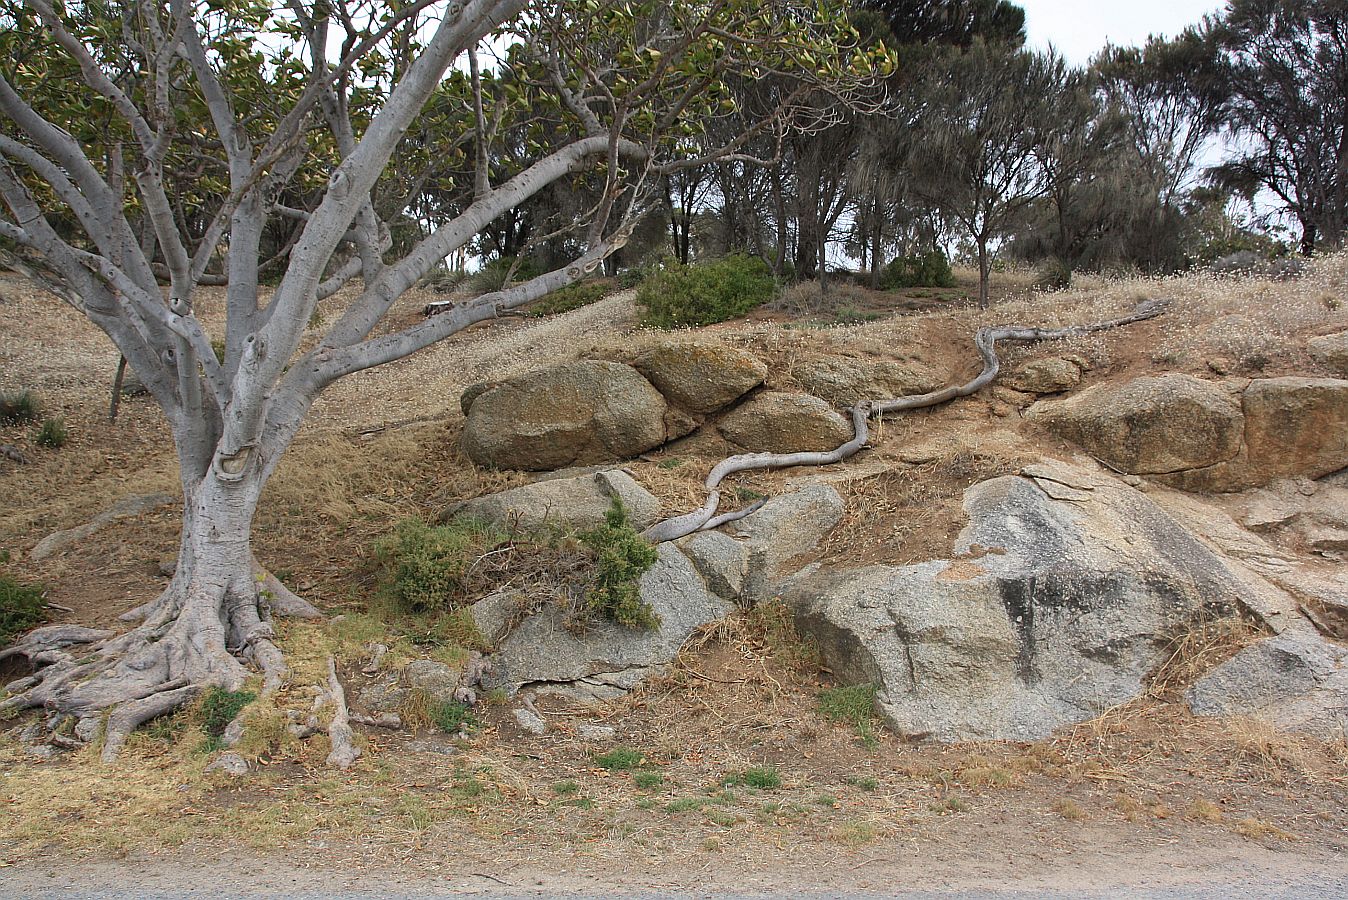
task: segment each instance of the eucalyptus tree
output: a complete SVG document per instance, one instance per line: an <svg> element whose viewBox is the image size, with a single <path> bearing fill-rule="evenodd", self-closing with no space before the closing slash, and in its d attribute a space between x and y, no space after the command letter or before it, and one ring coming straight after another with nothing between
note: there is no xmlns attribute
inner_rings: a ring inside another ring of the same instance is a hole
<svg viewBox="0 0 1348 900"><path fill-rule="evenodd" d="M1212 49L1215 72L1228 99L1223 108L1241 150L1216 170L1217 179L1243 192L1267 189L1302 227L1301 251L1309 256L1318 246L1342 247L1348 227L1348 67L1348 5L1340 0L1232 0L1223 12L1205 22L1204 33Z"/></svg>
<svg viewBox="0 0 1348 900"><path fill-rule="evenodd" d="M175 443L184 501L179 563L169 588L135 612L140 625L76 654L64 652L69 630L28 642L30 657L47 663L4 708L42 707L95 724L106 714L105 757L114 757L131 728L186 701L205 684L237 689L254 666L271 692L287 675L269 620L273 602L297 602L259 569L250 547L251 522L264 486L322 390L344 376L395 360L579 279L624 244L661 174L739 154L738 139L692 159L664 157L671 135L694 136L717 109L708 86L724 77L790 77L802 84L768 115L778 123L806 115L805 96L825 86L834 98L866 85L877 57L853 52L854 34L830 4L736 0L685 3L607 2L292 0L278 7L249 0L123 0L119 3L0 0L0 23L17 50L0 59L0 239L17 249L13 262L110 336L163 409ZM581 252L563 266L412 324L385 321L395 301L441 260L550 186L580 175L598 181L598 200L568 225ZM418 117L447 82L466 69L468 94L463 132L423 152L461 151L468 160L459 193L439 205L447 217L395 249L385 198L410 198L417 185L400 183L398 152L421 134ZM490 167L497 123L543 94L552 97L560 120L529 164L500 178ZM273 293L258 291L264 229L280 218L300 223ZM193 310L199 286L216 261L227 281L224 333L212 336ZM519 44L519 73L498 92L486 90L478 55L503 44ZM192 157L219 188L193 199L191 222L170 169L178 157ZM346 286L348 299L315 343L304 338L317 302ZM279 201L308 172L307 207L284 209ZM108 121L109 140L90 141L89 110ZM56 77L77 78L81 89L53 100Z"/></svg>

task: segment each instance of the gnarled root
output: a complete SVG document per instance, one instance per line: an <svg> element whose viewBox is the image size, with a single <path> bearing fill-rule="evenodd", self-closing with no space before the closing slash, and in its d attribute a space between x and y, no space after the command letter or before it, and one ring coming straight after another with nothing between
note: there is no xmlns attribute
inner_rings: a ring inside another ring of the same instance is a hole
<svg viewBox="0 0 1348 900"><path fill-rule="evenodd" d="M327 763L346 770L360 757L361 751L354 743L354 734L349 723L349 715L344 692L338 677L334 658L329 655L328 662L329 677L327 687L327 699L334 709L333 715L328 727L331 750L327 758Z"/></svg>
<svg viewBox="0 0 1348 900"><path fill-rule="evenodd" d="M832 464L844 461L864 448L869 438L868 417L937 406L958 398L972 395L994 381L1000 369L1000 361L996 353L996 344L1001 341L1033 341L1061 339L1119 327L1154 318L1165 312L1166 302L1146 300L1127 316L1102 322L1058 329L1006 326L980 328L973 339L984 364L981 372L968 382L924 394L885 400L861 401L851 408L854 437L834 450L826 452L781 454L765 453L742 454L727 458L713 468L705 483L709 496L699 510L653 524L642 535L653 543L669 541L746 516L764 503L733 513L715 516L720 503L719 484L730 474L743 471Z"/></svg>

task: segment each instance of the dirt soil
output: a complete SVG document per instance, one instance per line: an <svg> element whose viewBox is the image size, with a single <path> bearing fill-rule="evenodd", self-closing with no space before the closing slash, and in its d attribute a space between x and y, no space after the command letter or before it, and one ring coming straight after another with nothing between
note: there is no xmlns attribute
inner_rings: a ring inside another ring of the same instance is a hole
<svg viewBox="0 0 1348 900"><path fill-rule="evenodd" d="M1024 889L1071 889L1157 878L1180 884L1239 862L1254 871L1340 870L1348 841L1348 745L1277 735L1253 722L1194 719L1178 699L1186 682L1250 638L1229 632L1181 645L1146 697L1040 744L909 746L870 723L829 722L817 703L831 676L770 605L702 632L667 678L603 708L539 704L551 730L541 737L520 731L506 702L489 702L468 737L446 736L425 725L409 731L367 730L364 759L348 773L326 768L322 743L261 742L243 779L205 770L204 736L191 709L140 731L111 770L89 749L37 761L12 739L0 739L0 860L36 885L49 872L86 875L107 859L165 871L281 871L321 892L364 873L392 884L473 888L772 890L798 885L864 890L993 886L1014 876ZM527 475L476 470L457 449L462 389L570 357L609 354L655 338L638 327L630 295L618 295L567 315L489 321L404 362L342 381L323 398L268 490L254 535L260 559L334 619L285 626L280 637L294 671L294 703L330 651L341 657L350 694L362 685L361 648L376 637L411 655L437 653L436 624L388 619L378 601L371 547L405 517L435 518L452 502L527 481ZM45 585L55 620L107 626L167 584L160 568L176 549L178 509L173 503L120 520L38 563L28 555L43 536L80 525L125 497L176 490L175 463L162 418L148 398L127 398L114 425L107 416L116 350L79 316L12 275L0 275L0 393L31 389L70 429L61 449L37 447L34 426L0 425L0 442L20 449L26 465L0 456L0 574ZM791 389L792 361L815 355L913 359L962 381L978 369L969 338L982 323L1061 325L1115 316L1146 296L1173 300L1168 316L1121 332L1007 350L1006 367L1070 351L1090 361L1086 384L1166 370L1230 378L1310 372L1303 338L1348 327L1348 258L1335 256L1298 281L1183 279L1088 282L1065 294L1033 296L1008 279L992 311L974 310L953 295L925 304L867 298L867 322L826 326L777 314L705 329L764 357L773 389ZM736 484L745 494L778 492L800 477L829 479L847 499L847 515L824 549L827 564L902 563L949 553L963 488L1062 447L1020 423L1025 398L995 387L976 397L883 424L871 450L843 466L745 476ZM700 504L699 481L728 447L711 431L633 461L629 469L672 509ZM615 745L637 751L633 770L600 764ZM581 724L614 726L613 741L582 740ZM400 301L400 315L411 316L432 296L412 294ZM201 302L207 325L219 325L219 297ZM330 320L344 298L338 294L320 312Z"/></svg>

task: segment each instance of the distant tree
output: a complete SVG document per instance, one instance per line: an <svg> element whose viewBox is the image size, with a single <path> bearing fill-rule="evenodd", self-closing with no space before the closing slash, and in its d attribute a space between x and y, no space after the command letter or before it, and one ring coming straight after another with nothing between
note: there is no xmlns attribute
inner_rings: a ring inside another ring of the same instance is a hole
<svg viewBox="0 0 1348 900"><path fill-rule="evenodd" d="M944 43L968 49L976 39L1013 48L1020 48L1026 41L1026 14L1023 8L1007 0L866 0L859 5L864 9L878 12L883 18L893 41L898 44Z"/></svg>
<svg viewBox="0 0 1348 900"><path fill-rule="evenodd" d="M966 51L950 51L933 57L920 76L917 89L924 111L915 124L920 139L914 140L908 165L915 194L959 225L974 245L979 269L979 303L986 308L991 267L990 243L1010 233L1022 212L1045 192L1044 171L1035 154L1046 131L1057 127L1052 107L1044 101L1064 78L1061 58L1021 51L1011 51L976 42Z"/></svg>
<svg viewBox="0 0 1348 900"><path fill-rule="evenodd" d="M1223 110L1232 130L1238 152L1212 172L1218 182L1242 192L1265 188L1301 226L1301 252L1310 255L1319 246L1342 248L1348 226L1348 70L1348 5L1341 0L1231 0L1225 12L1206 20L1204 31L1212 52L1213 68L1228 98Z"/></svg>

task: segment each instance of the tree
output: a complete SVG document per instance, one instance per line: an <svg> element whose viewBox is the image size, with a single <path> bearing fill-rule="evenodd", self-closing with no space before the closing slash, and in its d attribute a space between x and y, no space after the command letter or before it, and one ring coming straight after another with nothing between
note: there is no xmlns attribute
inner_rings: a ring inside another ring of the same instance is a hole
<svg viewBox="0 0 1348 900"><path fill-rule="evenodd" d="M976 247L980 277L979 303L987 308L991 265L990 242L1009 233L1020 214L1044 192L1043 171L1034 157L1043 133L1054 126L1051 108L1043 101L1063 78L1061 59L1022 51L1008 51L977 42L967 51L942 52L923 68L916 90L923 111L916 126L922 138L914 143L908 164L915 194L960 224Z"/></svg>
<svg viewBox="0 0 1348 900"><path fill-rule="evenodd" d="M917 44L940 43L968 49L977 39L1015 49L1022 46L1026 39L1026 14L1023 8L1006 0L867 0L860 5L862 9L875 11L883 17L893 40L901 44Z"/></svg>
<svg viewBox="0 0 1348 900"><path fill-rule="evenodd" d="M5 709L40 706L93 723L108 712L104 756L111 759L137 724L177 707L207 684L236 690L255 665L269 693L285 678L285 660L271 638L270 606L299 604L253 560L249 532L261 492L317 396L338 378L391 361L577 280L623 245L663 173L737 155L740 143L707 149L700 160L664 158L670 135L697 135L700 123L719 114L710 86L728 75L796 78L806 86L768 116L781 123L800 113L805 93L827 84L835 98L866 82L874 57L852 53L855 37L838 11L814 4L593 2L584 5L513 0L415 1L387 5L295 0L277 9L247 0L125 0L103 3L2 0L0 22L11 50L0 63L0 201L0 238L19 251L13 262L107 332L163 409L176 446L185 503L177 571L164 593L135 612L141 624L77 657L54 652L73 638L68 630L29 642L30 657L51 661ZM541 192L577 176L596 186L596 200L567 226L582 251L565 265L405 327L382 325L393 303L437 263ZM425 194L426 180L407 181L394 154L420 147L430 167L438 152L462 153L466 183L433 206L443 219L394 248L393 216ZM496 124L548 97L556 120L524 165L498 180L491 166ZM216 263L227 281L222 357L192 308L198 287ZM298 223L270 298L258 294L264 234L279 219ZM417 120L434 96L457 85L468 106L441 123L449 144L427 143ZM489 37L512 45L509 82L489 91L477 57ZM302 343L317 301L350 284L351 299L314 346ZM184 202L188 162L211 187ZM91 112L109 122L107 140L88 141ZM83 89L63 92L59 81L77 74ZM306 199L305 208L286 208L287 192Z"/></svg>
<svg viewBox="0 0 1348 900"><path fill-rule="evenodd" d="M1348 223L1348 102L1348 6L1340 0L1232 0L1225 12L1205 22L1205 35L1212 49L1214 69L1228 97L1224 110L1238 144L1250 147L1214 170L1217 180L1243 194L1262 187L1272 193L1302 227L1301 252L1309 256L1319 245L1342 248Z"/></svg>

